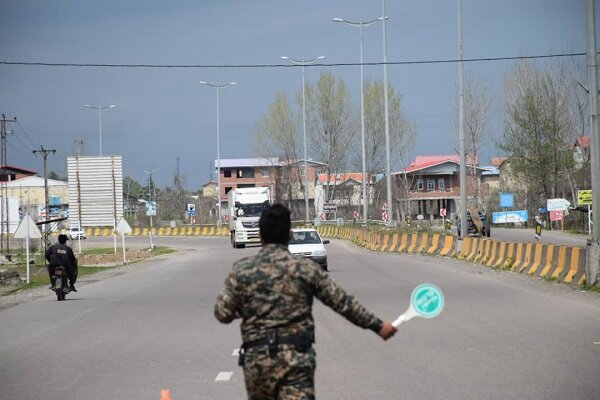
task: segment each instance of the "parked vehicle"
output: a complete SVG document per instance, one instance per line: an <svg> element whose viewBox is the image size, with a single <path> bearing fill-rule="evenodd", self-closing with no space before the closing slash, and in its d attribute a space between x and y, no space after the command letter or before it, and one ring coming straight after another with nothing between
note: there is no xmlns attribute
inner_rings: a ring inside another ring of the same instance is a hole
<svg viewBox="0 0 600 400"><path fill-rule="evenodd" d="M288 247L289 251L293 254L309 258L320 264L323 270L328 271L328 266L327 251L324 245L329 243L329 240L323 240L317 231L314 229L304 228L306 229L292 229L290 241Z"/></svg>
<svg viewBox="0 0 600 400"><path fill-rule="evenodd" d="M250 188L239 188L233 189L228 192L228 213L229 227L231 239L231 243L234 248L243 248L246 244L255 243L260 243L259 230L259 218L263 209L270 204L271 200L269 187L252 187Z"/></svg>
<svg viewBox="0 0 600 400"><path fill-rule="evenodd" d="M57 300L61 301L65 300L65 296L69 293L68 279L65 267L59 266L55 268L54 274L52 278L54 286L54 290L57 296Z"/></svg>
<svg viewBox="0 0 600 400"><path fill-rule="evenodd" d="M71 227L69 230L69 237L71 240L78 239L86 239L87 237L85 230L79 227Z"/></svg>
<svg viewBox="0 0 600 400"><path fill-rule="evenodd" d="M489 220L485 214L485 213L480 210L476 209L467 210L467 216L468 236L483 237L490 237L491 233ZM457 218L457 222L458 236L461 236L461 225L460 218ZM474 212L476 216L475 221L470 214Z"/></svg>

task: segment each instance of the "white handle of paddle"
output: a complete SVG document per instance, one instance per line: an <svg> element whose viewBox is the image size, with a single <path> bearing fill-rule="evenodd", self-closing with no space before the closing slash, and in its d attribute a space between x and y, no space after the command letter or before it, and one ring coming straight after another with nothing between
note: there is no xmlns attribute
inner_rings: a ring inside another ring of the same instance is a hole
<svg viewBox="0 0 600 400"><path fill-rule="evenodd" d="M396 320L392 322L392 325L396 328L397 328L404 322L408 321L414 317L418 315L411 305L409 307L406 312L405 312L399 316Z"/></svg>

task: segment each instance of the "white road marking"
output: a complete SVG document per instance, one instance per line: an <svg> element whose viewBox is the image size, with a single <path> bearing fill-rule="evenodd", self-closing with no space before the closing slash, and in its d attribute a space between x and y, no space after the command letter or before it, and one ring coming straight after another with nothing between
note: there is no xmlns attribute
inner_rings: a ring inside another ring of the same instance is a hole
<svg viewBox="0 0 600 400"><path fill-rule="evenodd" d="M239 356L240 349L237 349L237 348L233 350L232 356Z"/></svg>
<svg viewBox="0 0 600 400"><path fill-rule="evenodd" d="M231 378L233 374L233 371L221 371L223 372L219 372L219 373L215 379L215 382L224 381L229 381Z"/></svg>

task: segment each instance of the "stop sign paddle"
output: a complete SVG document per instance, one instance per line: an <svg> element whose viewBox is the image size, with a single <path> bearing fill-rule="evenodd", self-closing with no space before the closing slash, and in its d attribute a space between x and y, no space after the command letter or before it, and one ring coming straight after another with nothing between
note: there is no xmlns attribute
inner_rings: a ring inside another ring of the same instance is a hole
<svg viewBox="0 0 600 400"><path fill-rule="evenodd" d="M396 328L403 323L415 317L429 318L433 318L440 314L444 307L445 299L442 291L435 284L424 283L416 287L412 292L410 304L406 312L400 315L392 324Z"/></svg>

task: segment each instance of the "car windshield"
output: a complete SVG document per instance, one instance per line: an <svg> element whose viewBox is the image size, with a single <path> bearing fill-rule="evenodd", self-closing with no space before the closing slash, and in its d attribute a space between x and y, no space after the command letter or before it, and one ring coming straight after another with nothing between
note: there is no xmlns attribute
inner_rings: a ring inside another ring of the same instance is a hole
<svg viewBox="0 0 600 400"><path fill-rule="evenodd" d="M239 217L260 217L262 211L266 206L263 202L258 204L238 204L236 208L236 215Z"/></svg>
<svg viewBox="0 0 600 400"><path fill-rule="evenodd" d="M289 244L316 244L321 243L320 237L316 231L302 231L298 232L292 232L292 236Z"/></svg>

